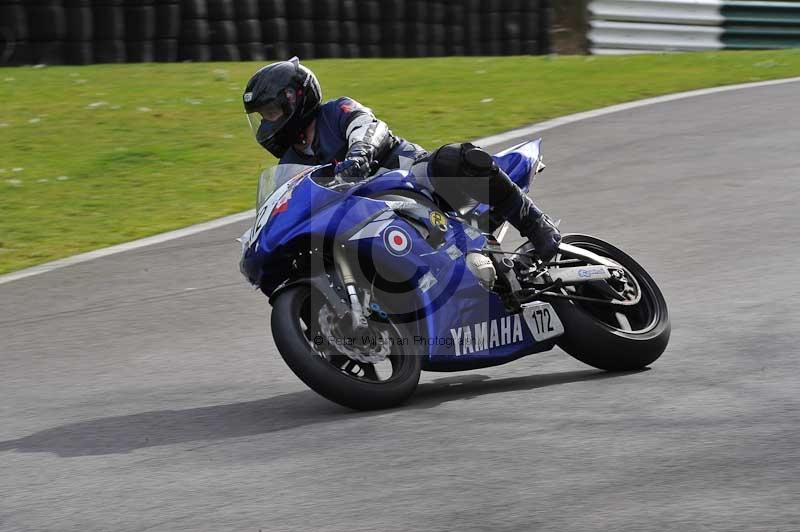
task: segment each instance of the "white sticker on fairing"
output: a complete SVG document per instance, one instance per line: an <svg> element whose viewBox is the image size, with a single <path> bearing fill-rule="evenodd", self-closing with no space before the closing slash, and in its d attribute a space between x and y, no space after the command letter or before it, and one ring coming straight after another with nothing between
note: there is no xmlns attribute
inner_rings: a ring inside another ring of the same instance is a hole
<svg viewBox="0 0 800 532"><path fill-rule="evenodd" d="M526 322L534 338L538 343L564 334L564 328L558 316L550 304L545 302L535 302L522 306L522 312Z"/></svg>
<svg viewBox="0 0 800 532"><path fill-rule="evenodd" d="M463 254L459 248L454 245L452 245L446 249L446 254L453 260L455 260L462 256Z"/></svg>
<svg viewBox="0 0 800 532"><path fill-rule="evenodd" d="M420 280L418 285L419 289L422 293L426 293L431 288L439 281L437 279L429 270Z"/></svg>
<svg viewBox="0 0 800 532"><path fill-rule="evenodd" d="M479 230L471 226L465 224L464 229L464 230L468 237L473 240L478 238L483 234Z"/></svg>
<svg viewBox="0 0 800 532"><path fill-rule="evenodd" d="M352 241L378 237L385 228L393 222L392 218L387 220L376 220L368 224L357 232L348 240Z"/></svg>

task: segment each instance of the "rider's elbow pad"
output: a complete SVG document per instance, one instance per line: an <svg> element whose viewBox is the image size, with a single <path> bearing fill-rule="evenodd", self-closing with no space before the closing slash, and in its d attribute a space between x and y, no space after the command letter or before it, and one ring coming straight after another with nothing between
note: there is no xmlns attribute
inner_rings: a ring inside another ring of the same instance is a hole
<svg viewBox="0 0 800 532"><path fill-rule="evenodd" d="M371 159L375 158L380 159L388 152L391 147L392 136L386 123L368 114L361 114L353 119L348 126L347 130L348 148L348 153L352 152L354 148L358 150L364 150L363 146L367 146L370 148L365 148L371 153Z"/></svg>

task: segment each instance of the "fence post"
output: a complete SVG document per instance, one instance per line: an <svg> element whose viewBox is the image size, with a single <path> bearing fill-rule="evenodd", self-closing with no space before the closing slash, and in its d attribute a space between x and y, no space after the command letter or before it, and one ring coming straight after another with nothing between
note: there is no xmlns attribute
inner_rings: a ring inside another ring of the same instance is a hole
<svg viewBox="0 0 800 532"><path fill-rule="evenodd" d="M582 54L587 53L589 48L587 39L588 25L588 0L556 0L551 2L551 18L549 31L550 47L550 53L565 54Z"/></svg>

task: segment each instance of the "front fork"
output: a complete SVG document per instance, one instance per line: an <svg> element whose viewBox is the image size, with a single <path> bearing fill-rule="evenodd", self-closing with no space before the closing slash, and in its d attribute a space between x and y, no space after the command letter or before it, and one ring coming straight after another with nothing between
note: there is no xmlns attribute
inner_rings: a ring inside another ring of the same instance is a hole
<svg viewBox="0 0 800 532"><path fill-rule="evenodd" d="M336 269L339 271L349 299L353 330L356 331L362 330L368 327L368 323L356 289L356 280L346 256L345 249L342 245L335 247L333 255Z"/></svg>

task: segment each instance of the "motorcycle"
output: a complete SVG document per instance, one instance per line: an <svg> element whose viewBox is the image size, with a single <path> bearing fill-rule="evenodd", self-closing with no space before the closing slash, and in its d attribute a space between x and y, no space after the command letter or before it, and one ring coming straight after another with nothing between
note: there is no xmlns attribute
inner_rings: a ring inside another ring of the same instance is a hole
<svg viewBox="0 0 800 532"><path fill-rule="evenodd" d="M349 184L335 180L330 165L305 168L285 180L272 171L264 172L260 178L255 225L243 235L240 269L249 282L267 295L272 306L271 327L276 347L290 369L310 388L335 403L359 410L388 408L403 403L415 390L422 371L460 371L498 365L557 347L590 366L609 371L637 370L653 363L665 351L671 331L667 305L655 281L635 260L608 242L585 234L565 234L556 257L544 263L529 242L510 252L501 246L509 224L494 217L488 205L472 205L458 211L444 210L441 203L407 171L388 171L361 183ZM494 156L498 165L526 192L543 167L540 139L516 145Z"/></svg>

